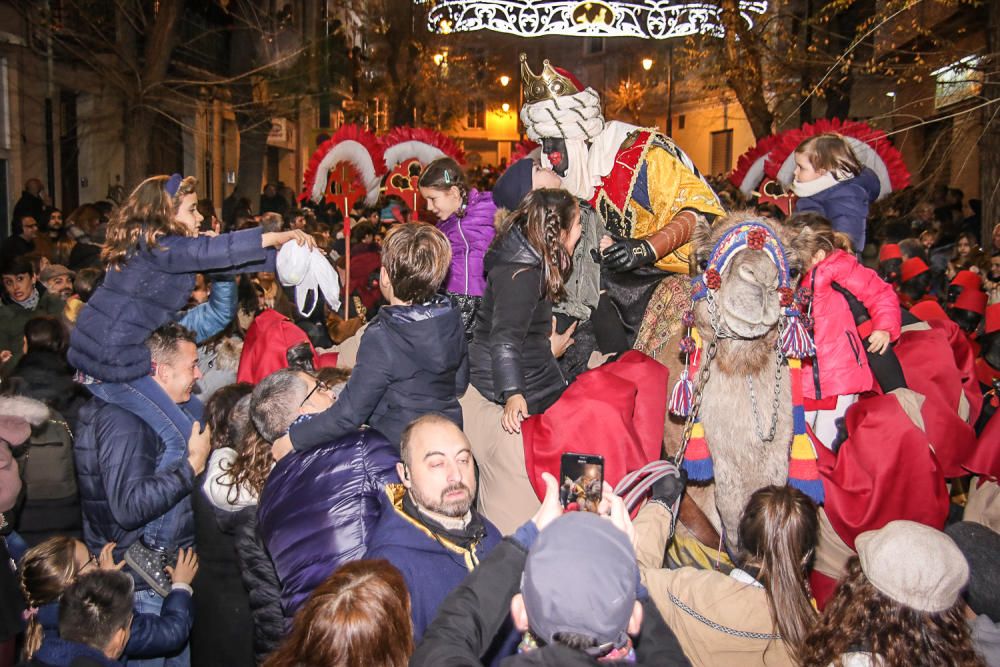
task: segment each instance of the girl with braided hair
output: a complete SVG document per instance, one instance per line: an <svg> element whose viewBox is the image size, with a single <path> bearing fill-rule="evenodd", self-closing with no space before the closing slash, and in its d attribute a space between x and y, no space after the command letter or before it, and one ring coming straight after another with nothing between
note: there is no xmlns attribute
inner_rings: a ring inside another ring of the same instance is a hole
<svg viewBox="0 0 1000 667"><path fill-rule="evenodd" d="M529 415L543 412L559 398L567 384L552 351L550 340L553 304L565 297L567 279L572 269L572 254L581 234L580 213L576 198L567 191L558 189L538 189L525 196L516 210L499 223L496 237L483 262L487 273L485 292L476 320L469 351L471 384L488 400L505 406L501 424L508 433L520 433L520 423Z"/></svg>
<svg viewBox="0 0 1000 667"><path fill-rule="evenodd" d="M19 565L20 586L28 608L24 615L26 622L24 650L26 660L30 660L47 638L58 637L59 602L64 592L80 575L97 569L108 570L121 570L125 562L115 562L113 555L114 542L106 544L97 557L91 554L81 540L57 535L27 550ZM123 656L134 659L155 658L174 654L186 644L193 621L191 584L198 570L198 559L192 548L179 553L176 567L171 569L172 587L159 614L135 612L133 616L129 638Z"/></svg>
<svg viewBox="0 0 1000 667"><path fill-rule="evenodd" d="M490 192L482 192L470 187L466 175L456 161L448 157L441 157L427 164L418 181L419 193L426 200L428 211L438 218L437 226L448 238L452 251L452 257L446 281L446 293L461 313L467 340L471 340L476 311L480 305L486 284L483 260L494 237L494 218L496 207Z"/></svg>

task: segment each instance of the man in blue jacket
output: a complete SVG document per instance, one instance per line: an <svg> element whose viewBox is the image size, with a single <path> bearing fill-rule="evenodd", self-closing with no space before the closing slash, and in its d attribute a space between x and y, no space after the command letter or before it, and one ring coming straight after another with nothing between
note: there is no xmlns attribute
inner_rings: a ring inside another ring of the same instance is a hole
<svg viewBox="0 0 1000 667"><path fill-rule="evenodd" d="M258 511L258 531L274 564L281 587L282 609L288 622L311 592L342 564L365 557L368 538L382 510L379 499L385 485L400 481L395 470L399 459L394 446L378 431L366 428L333 438L323 445L306 451L271 450L277 462L270 473L260 495ZM333 404L330 388L305 372L282 368L258 383L251 396L250 415L257 430L266 441L273 443L286 433L293 422L307 421Z"/></svg>
<svg viewBox="0 0 1000 667"><path fill-rule="evenodd" d="M474 471L475 464L470 445L462 430L446 417L436 414L429 414L415 420L403 431L401 441L401 462L396 466L403 483L386 485L382 499L383 512L372 533L366 558L385 558L401 571L409 590L415 643L419 641L443 601L501 540L500 531L474 508L473 503L477 487Z"/></svg>
<svg viewBox="0 0 1000 667"><path fill-rule="evenodd" d="M79 413L79 431L74 450L83 514L84 539L91 553L99 553L104 543L115 542L115 561L122 559L126 551L140 540L146 525L172 512L177 522L178 544L183 547L194 546L194 527L190 496L197 475L204 470L210 447L210 431L201 432L196 421L188 445L188 457L157 473L157 463L165 445L145 422L128 411L94 397ZM157 344L152 346L153 378L176 404L182 404L190 400L191 388L199 376L194 334L174 323L155 332ZM158 554L160 561L140 568L130 565L126 570L135 580L135 603L137 612L159 613L170 587L164 568L175 554ZM190 663L186 648L180 655L167 660L131 661L130 665L182 667Z"/></svg>

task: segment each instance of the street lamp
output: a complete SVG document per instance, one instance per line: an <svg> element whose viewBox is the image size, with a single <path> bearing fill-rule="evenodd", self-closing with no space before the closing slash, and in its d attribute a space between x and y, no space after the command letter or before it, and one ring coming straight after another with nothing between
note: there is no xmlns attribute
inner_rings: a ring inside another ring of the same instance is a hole
<svg viewBox="0 0 1000 667"><path fill-rule="evenodd" d="M651 69L654 63L653 59L647 57L642 59L641 64L644 71L649 72Z"/></svg>
<svg viewBox="0 0 1000 667"><path fill-rule="evenodd" d="M507 75L503 75L499 77L499 81L501 85L501 86L505 87L509 85L511 78Z"/></svg>
<svg viewBox="0 0 1000 667"><path fill-rule="evenodd" d="M433 55L433 61L435 65L440 67L445 58L444 53L437 53Z"/></svg>

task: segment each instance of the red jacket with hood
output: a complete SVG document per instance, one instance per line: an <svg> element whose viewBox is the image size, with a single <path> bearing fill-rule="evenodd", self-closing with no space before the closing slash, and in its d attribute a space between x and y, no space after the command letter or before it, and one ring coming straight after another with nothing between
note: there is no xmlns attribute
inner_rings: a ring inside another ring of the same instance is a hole
<svg viewBox="0 0 1000 667"><path fill-rule="evenodd" d="M812 377L813 382L805 382L804 391L806 396L813 399L861 393L872 389L875 383L866 358L866 348L856 326L846 299L833 286L834 282L849 292L862 302L871 316L871 330L884 330L889 332L891 341L895 341L900 336L901 318L899 302L891 285L880 279L876 272L863 266L851 255L841 250L836 250L807 273L802 285L813 290L811 313L814 323L815 359L804 363L805 377Z"/></svg>

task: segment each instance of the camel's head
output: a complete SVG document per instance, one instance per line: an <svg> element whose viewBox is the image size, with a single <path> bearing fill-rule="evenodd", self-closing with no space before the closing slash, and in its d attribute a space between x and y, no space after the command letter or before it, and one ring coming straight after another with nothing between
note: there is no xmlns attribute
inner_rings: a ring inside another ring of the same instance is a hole
<svg viewBox="0 0 1000 667"><path fill-rule="evenodd" d="M796 234L772 221L764 221L750 211L732 213L711 226L705 221L700 221L693 235L692 272L696 274L694 296L697 301L695 311L698 328L706 333L714 331L721 340L752 341L773 341L783 314L789 306L802 268L802 261L794 243Z"/></svg>

